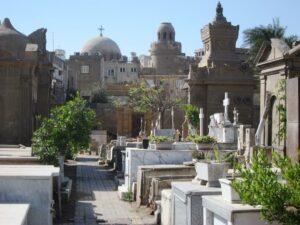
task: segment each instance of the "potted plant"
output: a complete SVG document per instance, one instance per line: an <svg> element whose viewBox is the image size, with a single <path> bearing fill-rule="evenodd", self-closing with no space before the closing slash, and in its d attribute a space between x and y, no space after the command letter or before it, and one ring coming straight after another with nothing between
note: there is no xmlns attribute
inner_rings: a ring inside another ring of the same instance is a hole
<svg viewBox="0 0 300 225"><path fill-rule="evenodd" d="M165 136L158 136L150 135L148 138L150 142L150 149L165 150L171 150L172 148L172 144L174 141L171 137Z"/></svg>
<svg viewBox="0 0 300 225"><path fill-rule="evenodd" d="M224 156L224 161L228 163L229 163L229 168L233 169L232 170L231 174L233 175L231 177L223 178L219 179L219 181L221 186L222 196L226 201L228 201L232 203L236 203L240 202L240 198L238 193L235 190L232 185L234 180L236 179L236 167L238 160L238 156L237 158L236 152L230 152Z"/></svg>
<svg viewBox="0 0 300 225"><path fill-rule="evenodd" d="M203 136L197 135L189 135L187 138L187 140L189 140L195 143L196 145L197 150L211 150L213 147L215 143L216 145L216 140L214 138L207 135Z"/></svg>
<svg viewBox="0 0 300 225"><path fill-rule="evenodd" d="M269 162L266 153L260 149L253 158L252 163L248 168L239 167L237 168L239 173L240 173L241 179L235 179L233 182L233 186L240 196L242 202L254 206L260 205L261 209L262 218L270 222L278 222L283 225L287 225L300 224L300 163L294 163L294 165L289 157L283 157L275 153L273 155L273 165L280 169L281 173L281 177L278 176L278 170L275 170Z"/></svg>
<svg viewBox="0 0 300 225"><path fill-rule="evenodd" d="M195 165L195 169L197 173L196 180L200 181L201 184L208 183L205 185L212 187L218 187L220 186L219 179L225 177L226 177L228 168L229 168L229 164L221 160L219 148L217 146L214 152L214 159L212 160L206 160L198 162Z"/></svg>

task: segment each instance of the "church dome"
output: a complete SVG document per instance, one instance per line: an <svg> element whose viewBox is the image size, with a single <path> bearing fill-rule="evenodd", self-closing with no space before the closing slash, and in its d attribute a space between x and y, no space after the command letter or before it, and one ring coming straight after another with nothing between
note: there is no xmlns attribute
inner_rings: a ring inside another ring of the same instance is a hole
<svg viewBox="0 0 300 225"><path fill-rule="evenodd" d="M8 18L5 18L3 22L0 26L0 52L1 58L24 58L25 48L26 48L26 44L29 43L29 39L26 36L15 29Z"/></svg>
<svg viewBox="0 0 300 225"><path fill-rule="evenodd" d="M81 51L81 54L85 54L87 53L89 55L102 54L100 55L104 56L105 60L119 59L121 56L121 52L119 46L111 39L107 37L99 36L96 37L91 39L84 45L84 46Z"/></svg>
<svg viewBox="0 0 300 225"><path fill-rule="evenodd" d="M158 40L161 41L175 41L175 30L172 24L171 23L163 22L165 23L161 23L158 29Z"/></svg>

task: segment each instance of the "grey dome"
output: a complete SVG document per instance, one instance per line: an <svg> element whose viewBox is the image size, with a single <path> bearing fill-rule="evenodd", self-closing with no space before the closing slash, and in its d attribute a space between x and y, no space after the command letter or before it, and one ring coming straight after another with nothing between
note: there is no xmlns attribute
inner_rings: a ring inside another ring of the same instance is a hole
<svg viewBox="0 0 300 225"><path fill-rule="evenodd" d="M161 23L158 29L157 35L158 33L158 40L161 41L175 41L175 30L172 24L171 23L163 22L165 23Z"/></svg>
<svg viewBox="0 0 300 225"><path fill-rule="evenodd" d="M84 46L81 51L81 54L85 54L92 55L99 54L99 53L107 60L115 59L119 59L121 56L121 52L119 46L114 41L109 38L101 36L97 36L97 37L90 39Z"/></svg>

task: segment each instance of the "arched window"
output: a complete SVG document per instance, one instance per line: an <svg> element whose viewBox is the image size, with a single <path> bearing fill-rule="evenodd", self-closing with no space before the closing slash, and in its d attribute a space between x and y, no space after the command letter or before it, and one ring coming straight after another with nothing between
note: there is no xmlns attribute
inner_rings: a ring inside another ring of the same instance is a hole
<svg viewBox="0 0 300 225"><path fill-rule="evenodd" d="M169 39L172 40L173 40L173 35L170 31L169 35Z"/></svg>
<svg viewBox="0 0 300 225"><path fill-rule="evenodd" d="M167 37L167 33L165 31L163 34L163 40L166 40Z"/></svg>
<svg viewBox="0 0 300 225"><path fill-rule="evenodd" d="M160 40L160 33L158 33L158 40Z"/></svg>

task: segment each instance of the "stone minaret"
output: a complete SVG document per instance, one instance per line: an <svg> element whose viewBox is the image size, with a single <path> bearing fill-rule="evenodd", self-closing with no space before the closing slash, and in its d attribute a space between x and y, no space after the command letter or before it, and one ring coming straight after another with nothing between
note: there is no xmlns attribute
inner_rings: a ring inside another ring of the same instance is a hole
<svg viewBox="0 0 300 225"><path fill-rule="evenodd" d="M175 41L175 32L174 28L171 23L161 23L157 33L157 41L151 44L150 55L151 55L152 67L156 69L156 74L162 75L163 74L176 74L177 72L178 56L184 55L181 52L181 43Z"/></svg>

